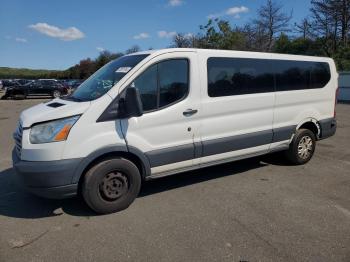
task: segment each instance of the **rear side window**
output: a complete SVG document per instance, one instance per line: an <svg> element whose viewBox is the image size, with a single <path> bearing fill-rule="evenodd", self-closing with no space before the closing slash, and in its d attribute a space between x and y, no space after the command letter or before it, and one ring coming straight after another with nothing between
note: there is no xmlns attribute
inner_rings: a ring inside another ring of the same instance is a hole
<svg viewBox="0 0 350 262"><path fill-rule="evenodd" d="M243 58L219 58L209 58L207 63L208 81L208 96L214 97L259 93L279 91L304 90L308 89L323 88L331 79L329 64L324 62L316 62L285 60L257 59Z"/></svg>
<svg viewBox="0 0 350 262"><path fill-rule="evenodd" d="M314 62L311 69L310 82L310 87L308 87L312 89L317 88L322 88L330 81L331 77L329 64L328 63Z"/></svg>
<svg viewBox="0 0 350 262"><path fill-rule="evenodd" d="M150 67L134 80L132 85L139 90L144 111L151 111L168 106L181 100L188 94L189 86L189 63L187 59L173 59L160 62Z"/></svg>
<svg viewBox="0 0 350 262"><path fill-rule="evenodd" d="M309 89L322 88L329 82L330 78L330 71L328 63L316 62L299 61L277 60L270 60L272 61L276 77L276 91L304 90Z"/></svg>
<svg viewBox="0 0 350 262"><path fill-rule="evenodd" d="M298 61L273 60L272 62L275 70L276 82L276 91L283 91L303 89L308 89L309 85L310 77L311 63L308 62Z"/></svg>
<svg viewBox="0 0 350 262"><path fill-rule="evenodd" d="M208 72L208 96L213 97L228 96L257 93L272 92L274 91L274 85L273 72L271 71L270 64L265 62L267 60L259 59L229 58L209 58L207 66Z"/></svg>

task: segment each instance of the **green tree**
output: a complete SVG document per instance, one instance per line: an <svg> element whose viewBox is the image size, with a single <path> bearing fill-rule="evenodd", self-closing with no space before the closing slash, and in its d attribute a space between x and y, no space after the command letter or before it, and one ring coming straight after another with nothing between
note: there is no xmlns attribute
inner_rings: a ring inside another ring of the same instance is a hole
<svg viewBox="0 0 350 262"><path fill-rule="evenodd" d="M209 19L207 24L200 26L202 33L197 37L196 42L196 47L203 48L219 49L236 50L244 50L246 46L244 33L238 28L232 28L228 21L224 20L214 19L216 20Z"/></svg>

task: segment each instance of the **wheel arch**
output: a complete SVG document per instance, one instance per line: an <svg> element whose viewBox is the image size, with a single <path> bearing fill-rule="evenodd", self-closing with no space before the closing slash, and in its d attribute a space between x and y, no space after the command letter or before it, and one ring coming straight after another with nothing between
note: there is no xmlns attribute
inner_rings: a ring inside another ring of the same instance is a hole
<svg viewBox="0 0 350 262"><path fill-rule="evenodd" d="M297 125L296 130L302 129L303 128L311 130L315 135L318 140L321 134L321 128L319 122L314 118L307 118L302 121Z"/></svg>
<svg viewBox="0 0 350 262"><path fill-rule="evenodd" d="M72 183L76 183L80 184L87 170L100 161L104 159L115 157L121 157L127 159L135 164L138 168L140 172L142 180L143 179L151 174L150 164L146 156L139 150L133 147L128 150L126 146L112 146L114 147L109 147L98 150L92 153L83 159L75 171L72 179Z"/></svg>

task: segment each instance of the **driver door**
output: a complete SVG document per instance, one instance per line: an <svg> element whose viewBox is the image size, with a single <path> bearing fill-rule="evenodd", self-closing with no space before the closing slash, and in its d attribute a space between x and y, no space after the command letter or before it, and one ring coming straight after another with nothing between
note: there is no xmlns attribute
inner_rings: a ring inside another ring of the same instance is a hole
<svg viewBox="0 0 350 262"><path fill-rule="evenodd" d="M147 157L150 163L152 176L167 174L179 170L185 170L199 163L200 144L199 125L200 109L200 94L198 74L196 65L197 61L195 52L180 52L181 56L177 53L172 52L157 57L150 61L143 71L134 79L130 85L137 88L140 92L144 113L141 117L136 117L121 120L122 130L128 146L136 148L142 151Z"/></svg>

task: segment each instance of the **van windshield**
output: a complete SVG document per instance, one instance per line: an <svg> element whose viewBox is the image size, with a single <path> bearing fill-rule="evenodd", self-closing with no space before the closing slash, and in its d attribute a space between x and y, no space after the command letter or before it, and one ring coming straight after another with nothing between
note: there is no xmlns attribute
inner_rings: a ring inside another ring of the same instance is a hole
<svg viewBox="0 0 350 262"><path fill-rule="evenodd" d="M132 55L124 56L110 62L101 68L85 81L69 96L64 99L70 100L77 101L91 101L96 99L100 97L106 93L118 82L134 67L140 62L148 56L148 54L143 55Z"/></svg>

